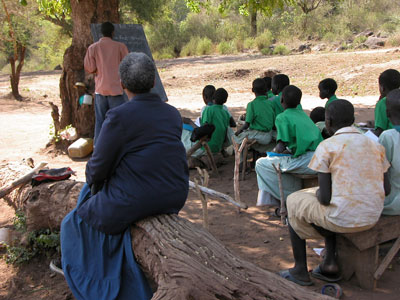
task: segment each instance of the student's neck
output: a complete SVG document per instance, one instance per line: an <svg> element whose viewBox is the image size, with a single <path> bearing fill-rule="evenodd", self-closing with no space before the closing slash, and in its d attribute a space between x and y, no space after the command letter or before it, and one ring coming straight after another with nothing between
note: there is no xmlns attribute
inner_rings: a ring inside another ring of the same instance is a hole
<svg viewBox="0 0 400 300"><path fill-rule="evenodd" d="M338 125L340 126L335 126L331 127L331 132L332 130L333 134L337 132L338 131L343 128L353 126L351 125Z"/></svg>

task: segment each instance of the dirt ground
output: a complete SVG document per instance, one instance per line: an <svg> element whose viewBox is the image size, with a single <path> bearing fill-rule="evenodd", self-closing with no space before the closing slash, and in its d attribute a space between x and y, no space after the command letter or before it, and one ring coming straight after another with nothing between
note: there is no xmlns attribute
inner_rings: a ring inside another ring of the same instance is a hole
<svg viewBox="0 0 400 300"><path fill-rule="evenodd" d="M256 55L222 56L208 56L161 61L156 64L171 104L178 108L183 116L193 118L197 117L202 106L201 92L206 83L227 89L229 96L227 104L235 118L244 112L247 104L253 97L251 93L251 81L269 69L274 69L289 75L292 84L299 86L303 91L302 108L309 110L316 106L323 106L324 102L318 98L317 84L322 78L333 77L338 81L339 87L337 96L350 100L356 107L356 122L373 120L373 109L378 97L378 89L377 78L382 71L389 68L400 69L400 55L397 49L385 49L381 51L373 51L295 55L283 57L268 57ZM20 86L21 94L26 97L24 101L18 102L11 99L9 93L10 89L9 78L5 75L0 75L0 161L20 161L31 156L36 162L47 161L50 167L58 167L69 166L77 172L76 180L84 180L84 170L87 159L72 160L66 155L57 155L44 149L49 137L49 130L51 122L49 102L60 105L58 85L61 71L22 74ZM271 210L255 206L258 188L255 173L251 172L240 185L241 200L247 203L249 208L239 214L231 204L217 200L209 200L209 218L210 232L236 254L272 272L291 267L293 261L287 227L281 225L278 219L271 215ZM74 299L62 276L52 274L48 267L49 259L42 258L20 267L7 265L4 260L0 260L0 299ZM400 260L397 256L379 281L377 289L373 292L360 289L353 280L340 283L344 290L344 299L399 299ZM210 187L216 190L233 196L233 157L225 159L223 165L218 168L223 179L210 178ZM191 192L184 208L180 214L193 222L202 224L201 203L196 193ZM14 212L4 203L0 202L0 228L11 225ZM312 249L323 245L317 241L309 241L307 245L309 269L316 267L320 259ZM317 292L321 290L323 282L313 279L315 285L309 288ZM191 178L197 175L195 170L191 170Z"/></svg>

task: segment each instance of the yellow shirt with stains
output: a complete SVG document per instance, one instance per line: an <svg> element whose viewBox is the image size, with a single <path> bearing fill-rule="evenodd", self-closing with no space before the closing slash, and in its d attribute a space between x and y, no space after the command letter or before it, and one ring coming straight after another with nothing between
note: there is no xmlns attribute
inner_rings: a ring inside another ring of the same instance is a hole
<svg viewBox="0 0 400 300"><path fill-rule="evenodd" d="M319 144L308 167L313 170L323 173L331 173L332 183L332 196L330 204L327 208L326 213L326 218L331 222L339 226L346 227L359 227L374 224L378 221L382 211L385 197L383 181L384 173L389 169L390 165L386 158L384 147L360 133L355 127L344 127L337 131L335 135Z"/></svg>

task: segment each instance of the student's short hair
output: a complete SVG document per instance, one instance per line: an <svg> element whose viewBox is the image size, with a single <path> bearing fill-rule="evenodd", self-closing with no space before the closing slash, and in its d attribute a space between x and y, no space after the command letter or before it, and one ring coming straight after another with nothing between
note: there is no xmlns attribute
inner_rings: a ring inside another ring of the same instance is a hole
<svg viewBox="0 0 400 300"><path fill-rule="evenodd" d="M154 85L155 79L155 72L156 70L155 65L151 58L145 54L140 52L132 52L127 55L124 58L121 62L119 68L119 73L122 84L132 93L144 93L149 92Z"/></svg>
<svg viewBox="0 0 400 300"><path fill-rule="evenodd" d="M267 88L265 80L262 78L256 78L252 83L252 91L257 94L261 95L265 95L267 92Z"/></svg>
<svg viewBox="0 0 400 300"><path fill-rule="evenodd" d="M327 90L330 94L334 94L336 91L338 86L335 80L331 78L327 78L320 81L320 82L318 86L325 90Z"/></svg>
<svg viewBox="0 0 400 300"><path fill-rule="evenodd" d="M310 116L311 120L315 123L323 121L325 121L325 108L320 106L315 108L311 111Z"/></svg>
<svg viewBox="0 0 400 300"><path fill-rule="evenodd" d="M267 76L268 77L265 77L263 78L266 84L267 91L271 90L272 80L272 78Z"/></svg>
<svg viewBox="0 0 400 300"><path fill-rule="evenodd" d="M214 92L215 94L216 88L212 85L206 85L203 89L202 94L204 99L211 101L213 98Z"/></svg>
<svg viewBox="0 0 400 300"><path fill-rule="evenodd" d="M326 112L330 119L331 119L333 126L338 126L340 125L341 127L350 126L354 123L354 106L348 101L343 99L339 99L334 101L328 106L328 107Z"/></svg>
<svg viewBox="0 0 400 300"><path fill-rule="evenodd" d="M293 85L289 85L285 87L282 92L282 98L284 102L288 108L296 108L300 103L302 95L302 91L297 87Z"/></svg>
<svg viewBox="0 0 400 300"><path fill-rule="evenodd" d="M400 116L400 89L395 89L391 91L390 91L386 97L387 101L387 107L391 109L391 114L395 115L395 114Z"/></svg>
<svg viewBox="0 0 400 300"><path fill-rule="evenodd" d="M112 37L112 35L114 31L114 25L110 22L105 22L101 24L101 32L104 37Z"/></svg>
<svg viewBox="0 0 400 300"><path fill-rule="evenodd" d="M272 79L273 82L277 85L278 89L278 90L282 91L285 87L289 85L290 83L289 77L285 74L276 74Z"/></svg>
<svg viewBox="0 0 400 300"><path fill-rule="evenodd" d="M388 69L381 73L379 77L379 84L386 88L388 92L392 90L400 87L400 73L396 70L392 69Z"/></svg>
<svg viewBox="0 0 400 300"><path fill-rule="evenodd" d="M214 94L214 100L215 104L217 104L221 105L225 103L228 97L228 92L223 88L217 88Z"/></svg>

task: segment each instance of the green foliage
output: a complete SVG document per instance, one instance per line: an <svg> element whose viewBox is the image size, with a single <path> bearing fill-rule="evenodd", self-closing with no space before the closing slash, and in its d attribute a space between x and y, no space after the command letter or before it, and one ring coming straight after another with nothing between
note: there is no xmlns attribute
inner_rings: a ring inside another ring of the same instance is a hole
<svg viewBox="0 0 400 300"><path fill-rule="evenodd" d="M189 42L185 45L183 47L181 51L181 56L187 56L196 55L197 48L198 42L199 44L200 38L198 37L192 37Z"/></svg>
<svg viewBox="0 0 400 300"><path fill-rule="evenodd" d="M209 38L205 37L201 39L198 42L196 50L196 54L198 55L202 55L211 54L212 52L212 42Z"/></svg>
<svg viewBox="0 0 400 300"><path fill-rule="evenodd" d="M164 6L169 2L166 0L120 0L120 8L128 11L135 16L136 20L140 23L145 22L152 22L158 18L163 16Z"/></svg>
<svg viewBox="0 0 400 300"><path fill-rule="evenodd" d="M243 45L245 49L251 49L255 48L256 43L255 42L255 38L249 37L244 40L244 44Z"/></svg>
<svg viewBox="0 0 400 300"><path fill-rule="evenodd" d="M362 44L363 43L367 40L367 37L363 36L359 36L355 38L353 42L353 44L358 45Z"/></svg>
<svg viewBox="0 0 400 300"><path fill-rule="evenodd" d="M65 128L60 130L61 131L56 131L54 125L51 123L49 126L49 138L52 142L57 143L61 140L61 138L60 133L65 130L72 128L72 124L67 125Z"/></svg>
<svg viewBox="0 0 400 300"><path fill-rule="evenodd" d="M389 38L388 44L393 47L397 47L400 46L400 32L396 32L398 33L393 34L390 39Z"/></svg>
<svg viewBox="0 0 400 300"><path fill-rule="evenodd" d="M33 258L40 255L45 255L49 257L60 251L60 236L59 231L52 231L49 229L43 229L45 230L32 231L27 234L27 241L26 245L6 245L6 254L2 258L9 264L21 264L29 261ZM17 212L13 220L14 228L18 231L22 233L26 233L26 218L22 212Z"/></svg>
<svg viewBox="0 0 400 300"><path fill-rule="evenodd" d="M272 54L272 50L269 48L262 48L260 52L264 55L271 55Z"/></svg>
<svg viewBox="0 0 400 300"><path fill-rule="evenodd" d="M265 30L263 33L255 38L255 43L256 47L260 50L266 48L267 48L272 44L272 40L273 40L272 34L269 30Z"/></svg>
<svg viewBox="0 0 400 300"><path fill-rule="evenodd" d="M166 47L152 53L154 58L154 59L158 60L167 59L171 59L176 57L174 50L172 47Z"/></svg>
<svg viewBox="0 0 400 300"><path fill-rule="evenodd" d="M233 40L233 43L235 47L237 52L243 52L245 48L244 46L244 42L242 38L240 37L238 37Z"/></svg>
<svg viewBox="0 0 400 300"><path fill-rule="evenodd" d="M228 54L232 54L236 53L236 50L235 46L233 42L223 41L217 45L217 49L218 53L223 55Z"/></svg>
<svg viewBox="0 0 400 300"><path fill-rule="evenodd" d="M278 45L274 48L273 53L275 55L286 55L290 53L290 52L285 45Z"/></svg>
<svg viewBox="0 0 400 300"><path fill-rule="evenodd" d="M18 43L27 47L25 55L24 71L51 70L57 65L62 64L63 56L65 50L71 43L71 38L67 35L62 27L54 25L54 23L43 19L44 15L38 13L38 4L34 1L29 1L27 6L22 8L20 5L13 5L12 0L6 0L9 5L8 8L12 22L13 27ZM0 20L4 21L0 24L0 70L9 73L9 66L5 67L8 63L8 56L14 52L13 45L9 37L9 29L5 14L0 9Z"/></svg>
<svg viewBox="0 0 400 300"><path fill-rule="evenodd" d="M72 36L72 28L71 11L70 0L36 0L38 4L38 11L48 20L61 27L67 35Z"/></svg>

